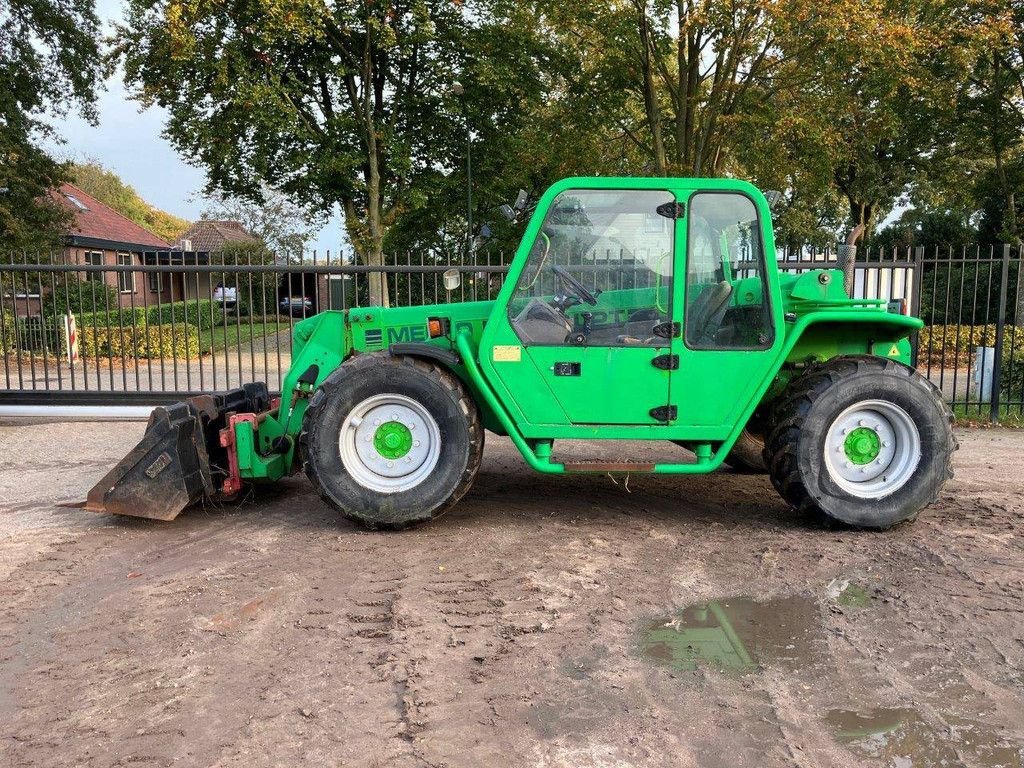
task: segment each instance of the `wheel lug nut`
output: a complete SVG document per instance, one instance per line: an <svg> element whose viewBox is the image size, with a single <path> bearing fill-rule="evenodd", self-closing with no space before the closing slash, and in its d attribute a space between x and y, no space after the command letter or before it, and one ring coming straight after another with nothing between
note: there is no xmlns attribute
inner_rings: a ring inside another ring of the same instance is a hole
<svg viewBox="0 0 1024 768"><path fill-rule="evenodd" d="M889 445L888 441L884 441L881 443L882 447L889 447Z"/></svg>
<svg viewBox="0 0 1024 768"><path fill-rule="evenodd" d="M389 468L393 468L394 464L393 462L389 461L388 463L387 461L387 465Z"/></svg>
<svg viewBox="0 0 1024 768"><path fill-rule="evenodd" d="M414 441L413 445L415 446L413 447L419 447L420 445L420 441Z"/></svg>
<svg viewBox="0 0 1024 768"><path fill-rule="evenodd" d="M866 422L863 420L859 420L858 422L858 426L862 427L866 426Z"/></svg>

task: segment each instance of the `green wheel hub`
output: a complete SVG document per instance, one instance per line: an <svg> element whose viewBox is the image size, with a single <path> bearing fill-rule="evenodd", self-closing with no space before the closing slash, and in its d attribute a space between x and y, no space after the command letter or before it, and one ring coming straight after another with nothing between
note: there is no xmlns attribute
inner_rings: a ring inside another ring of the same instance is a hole
<svg viewBox="0 0 1024 768"><path fill-rule="evenodd" d="M843 444L846 457L854 464L859 465L869 464L879 456L882 447L880 437L873 429L866 427L858 427L849 432Z"/></svg>
<svg viewBox="0 0 1024 768"><path fill-rule="evenodd" d="M383 457L390 460L399 459L406 455L413 447L412 433L406 425L396 421L388 421L378 427L374 435L373 441L375 449Z"/></svg>

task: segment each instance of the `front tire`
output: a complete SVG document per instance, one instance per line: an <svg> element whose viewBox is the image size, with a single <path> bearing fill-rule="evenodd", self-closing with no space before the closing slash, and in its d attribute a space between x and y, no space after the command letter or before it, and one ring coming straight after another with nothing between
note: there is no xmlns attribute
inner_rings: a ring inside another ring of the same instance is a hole
<svg viewBox="0 0 1024 768"><path fill-rule="evenodd" d="M852 356L833 359L796 379L776 407L765 451L772 483L786 501L799 510L817 512L842 523L863 528L884 529L915 518L922 509L935 501L944 483L952 477L951 456L958 446L951 430L952 416L939 391L924 377L901 363L872 356Z"/></svg>
<svg viewBox="0 0 1024 768"><path fill-rule="evenodd" d="M483 431L476 406L459 380L447 370L424 360L385 353L356 355L333 372L314 393L304 417L299 446L305 473L323 499L347 518L370 528L401 529L439 517L469 491L482 457Z"/></svg>

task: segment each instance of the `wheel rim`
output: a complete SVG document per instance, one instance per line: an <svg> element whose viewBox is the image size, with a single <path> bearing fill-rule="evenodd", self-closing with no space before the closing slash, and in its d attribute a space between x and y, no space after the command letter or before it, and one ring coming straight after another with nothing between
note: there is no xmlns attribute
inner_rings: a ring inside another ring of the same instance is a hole
<svg viewBox="0 0 1024 768"><path fill-rule="evenodd" d="M440 431L436 421L423 405L409 397L397 394L381 394L366 399L355 406L343 422L339 437L339 448L343 464L355 482L368 489L383 493L396 493L416 487L426 479L437 465L440 455Z"/></svg>
<svg viewBox="0 0 1024 768"><path fill-rule="evenodd" d="M849 494L861 498L877 499L891 494L907 483L914 473L921 459L921 439L916 424L906 411L894 403L880 400L866 400L848 407L832 423L825 437L825 463L832 480Z"/></svg>

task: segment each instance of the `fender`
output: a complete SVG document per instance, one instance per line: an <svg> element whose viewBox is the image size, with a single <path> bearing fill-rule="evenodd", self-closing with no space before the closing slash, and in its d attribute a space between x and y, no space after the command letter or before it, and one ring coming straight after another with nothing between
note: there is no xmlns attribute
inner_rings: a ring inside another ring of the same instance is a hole
<svg viewBox="0 0 1024 768"><path fill-rule="evenodd" d="M812 312L799 318L789 330L784 346L784 356L781 364L825 360L842 355L861 354L875 355L911 365L911 348L908 337L922 328L924 324L920 319L886 312L853 311L839 312Z"/></svg>
<svg viewBox="0 0 1024 768"><path fill-rule="evenodd" d="M407 356L427 358L440 362L450 369L461 365L461 359L456 352L431 344L419 342L390 344L387 351L393 356Z"/></svg>

